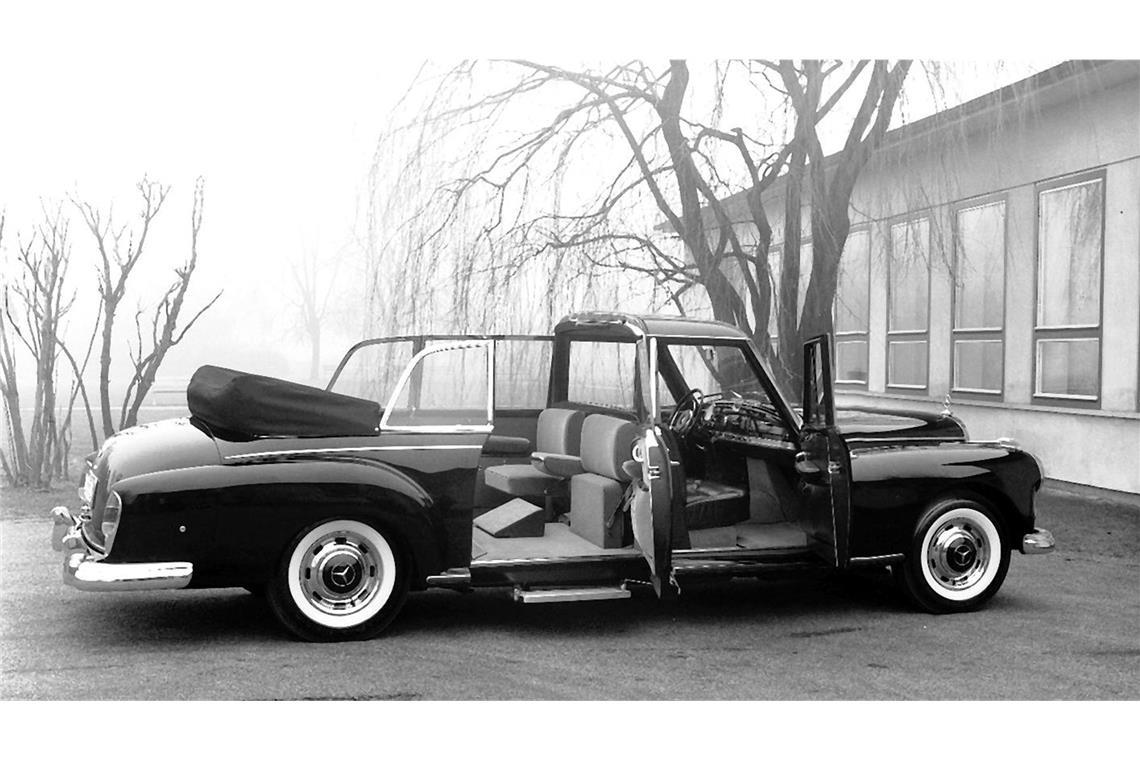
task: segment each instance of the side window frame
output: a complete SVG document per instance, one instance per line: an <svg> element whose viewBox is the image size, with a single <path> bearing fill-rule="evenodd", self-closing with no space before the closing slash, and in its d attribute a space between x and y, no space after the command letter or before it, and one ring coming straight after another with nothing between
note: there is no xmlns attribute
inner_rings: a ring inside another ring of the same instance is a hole
<svg viewBox="0 0 1140 760"><path fill-rule="evenodd" d="M494 339L480 339L478 340L463 340L444 345L426 347L417 352L402 372L386 405L380 421L379 432L457 432L490 433L494 425L495 393L494 382L495 378ZM416 392L416 379L413 375L427 357L435 354L449 351L475 349L486 348L486 380L487 386L486 415L485 424L418 425L390 425L389 421L397 400L400 396L406 385L412 384L411 392Z"/></svg>

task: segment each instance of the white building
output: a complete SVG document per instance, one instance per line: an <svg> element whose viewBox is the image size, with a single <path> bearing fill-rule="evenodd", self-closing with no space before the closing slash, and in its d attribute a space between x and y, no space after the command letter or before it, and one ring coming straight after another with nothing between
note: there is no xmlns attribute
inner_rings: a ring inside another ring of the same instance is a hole
<svg viewBox="0 0 1140 760"><path fill-rule="evenodd" d="M1127 492L1140 492L1140 61L1067 62L982 97L895 130L862 173L852 198L852 228L845 249L836 307L836 361L841 402L882 407L940 408L947 394L975 440L1011 435L1042 459L1048 477ZM782 229L779 184L771 190L772 227ZM742 203L736 197L728 200L733 218L745 219Z"/></svg>

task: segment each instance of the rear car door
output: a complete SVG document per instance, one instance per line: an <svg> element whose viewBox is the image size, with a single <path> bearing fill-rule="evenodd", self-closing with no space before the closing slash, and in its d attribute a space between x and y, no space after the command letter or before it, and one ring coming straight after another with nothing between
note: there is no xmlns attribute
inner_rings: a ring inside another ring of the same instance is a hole
<svg viewBox="0 0 1140 760"><path fill-rule="evenodd" d="M832 381L832 355L829 335L820 335L806 342L804 348L803 420L799 443L800 449L796 456L796 469L807 508L806 530L814 550L835 567L845 567L849 559L850 507L849 501L850 465L849 453L835 423L835 411Z"/></svg>

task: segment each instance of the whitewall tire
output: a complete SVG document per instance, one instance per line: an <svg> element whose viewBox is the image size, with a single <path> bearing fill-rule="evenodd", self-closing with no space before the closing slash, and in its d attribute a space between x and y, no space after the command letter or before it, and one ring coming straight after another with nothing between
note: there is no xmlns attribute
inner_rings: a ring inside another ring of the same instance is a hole
<svg viewBox="0 0 1140 760"><path fill-rule="evenodd" d="M269 600L275 614L292 633L303 639L317 641L360 639L373 637L388 625L402 606L408 587L407 564L398 544L372 525L356 519L330 519L317 524L299 534L284 553L276 576L269 586Z"/></svg>
<svg viewBox="0 0 1140 760"><path fill-rule="evenodd" d="M950 499L933 505L918 522L910 549L901 566L901 586L905 594L922 609L936 613L968 611L981 606L995 594L1003 582L1008 570L1010 555L1009 548L1002 535L1000 520L990 506L968 499Z"/></svg>

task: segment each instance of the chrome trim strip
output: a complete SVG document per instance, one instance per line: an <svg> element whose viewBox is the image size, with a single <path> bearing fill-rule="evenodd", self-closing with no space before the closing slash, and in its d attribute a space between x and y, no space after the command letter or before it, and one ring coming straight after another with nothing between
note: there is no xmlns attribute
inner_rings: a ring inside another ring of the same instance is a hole
<svg viewBox="0 0 1140 760"><path fill-rule="evenodd" d="M1046 554L1052 552L1055 548L1055 540L1051 532L1045 529L1039 528L1023 536L1020 549L1022 553L1027 555Z"/></svg>
<svg viewBox="0 0 1140 760"><path fill-rule="evenodd" d="M576 563L580 562L593 564L616 559L642 559L642 555L639 550L631 547L626 547L619 549L600 550L606 553L587 555L533 558L509 558L484 560L480 559L473 560L470 565L470 570L477 570L482 568L509 567L527 568L532 567L543 567L565 563Z"/></svg>
<svg viewBox="0 0 1140 760"><path fill-rule="evenodd" d="M954 442L963 443L971 442L963 438L955 437L929 437L914 436L910 437L885 437L881 438L869 437L845 437L844 440L848 443L956 443Z"/></svg>
<svg viewBox="0 0 1140 760"><path fill-rule="evenodd" d="M451 569L437 575L430 575L426 577L425 581L428 586L444 588L463 589L470 587L471 581L471 576L468 568L459 568L457 569Z"/></svg>
<svg viewBox="0 0 1140 760"><path fill-rule="evenodd" d="M225 461L235 461L248 459L282 457L297 455L386 451L441 450L481 450L483 446L474 444L445 444L431 445L400 445L361 447L276 450L244 454L236 454L225 457Z"/></svg>
<svg viewBox="0 0 1140 760"><path fill-rule="evenodd" d="M881 565L890 564L904 559L904 554L900 553L893 553L891 554L877 555L861 557L851 557L848 564L855 565Z"/></svg>

